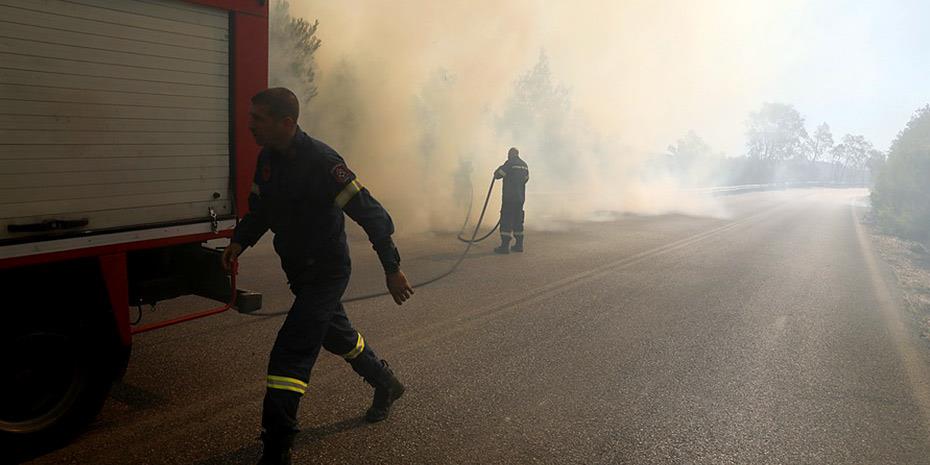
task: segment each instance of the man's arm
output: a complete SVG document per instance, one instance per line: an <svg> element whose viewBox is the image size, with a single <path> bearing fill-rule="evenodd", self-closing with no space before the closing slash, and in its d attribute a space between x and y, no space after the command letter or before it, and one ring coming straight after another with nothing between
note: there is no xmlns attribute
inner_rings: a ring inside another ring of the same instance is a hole
<svg viewBox="0 0 930 465"><path fill-rule="evenodd" d="M505 177L507 173L508 172L504 169L506 165L501 165L494 173L494 179L501 179Z"/></svg>
<svg viewBox="0 0 930 465"><path fill-rule="evenodd" d="M269 228L268 221L258 184L253 182L251 191L248 198L249 212L240 220L235 229L232 241L246 247L254 246Z"/></svg>
<svg viewBox="0 0 930 465"><path fill-rule="evenodd" d="M349 217L363 228L379 258L386 275L387 286L396 303L400 305L415 293L400 268L400 255L391 237L394 232L394 224L389 214L384 208L356 178L354 174L342 163L337 163L331 170L333 177L334 184L337 188L334 200L335 205L342 209Z"/></svg>
<svg viewBox="0 0 930 465"><path fill-rule="evenodd" d="M394 231L394 224L389 214L360 182L354 179L347 184L336 198L335 203L354 221L364 229L383 266L385 273L389 274L399 270L400 257L392 238Z"/></svg>

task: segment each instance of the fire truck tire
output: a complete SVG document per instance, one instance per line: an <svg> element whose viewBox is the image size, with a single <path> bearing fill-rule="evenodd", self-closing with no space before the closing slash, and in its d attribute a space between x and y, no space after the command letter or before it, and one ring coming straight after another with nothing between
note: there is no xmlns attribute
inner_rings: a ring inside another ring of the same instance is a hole
<svg viewBox="0 0 930 465"><path fill-rule="evenodd" d="M24 459L63 446L91 422L101 410L114 379L114 367L104 345L92 332L52 327L32 327L0 342L0 359L4 367L0 373L0 446L6 450L13 450Z"/></svg>

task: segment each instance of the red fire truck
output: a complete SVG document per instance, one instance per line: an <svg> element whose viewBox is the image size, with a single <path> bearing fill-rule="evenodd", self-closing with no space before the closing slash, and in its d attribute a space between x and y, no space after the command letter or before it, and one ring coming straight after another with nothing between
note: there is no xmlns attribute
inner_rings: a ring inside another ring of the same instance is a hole
<svg viewBox="0 0 930 465"><path fill-rule="evenodd" d="M40 443L70 436L98 413L112 383L125 372L133 334L227 310L237 294L234 280L221 269L218 250L205 246L206 241L230 237L238 216L245 212L257 150L247 127L249 97L267 85L268 5L262 0L0 0L0 300L0 440ZM198 295L220 301L197 309L193 313L152 324L132 325L130 309L185 295ZM252 293L237 304L252 310L261 303Z"/></svg>

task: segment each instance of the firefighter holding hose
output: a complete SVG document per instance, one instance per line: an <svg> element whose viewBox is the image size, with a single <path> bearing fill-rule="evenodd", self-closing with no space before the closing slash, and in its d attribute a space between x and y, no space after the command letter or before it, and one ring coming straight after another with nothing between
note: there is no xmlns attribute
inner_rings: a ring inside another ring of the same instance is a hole
<svg viewBox="0 0 930 465"><path fill-rule="evenodd" d="M511 252L524 252L524 221L525 213L523 209L525 198L525 187L529 179L528 165L520 158L518 148L509 148L507 161L495 171L494 178L503 180L502 201L500 226L501 240L501 245L493 250L497 253L504 254ZM515 239L514 245L510 247L511 239Z"/></svg>

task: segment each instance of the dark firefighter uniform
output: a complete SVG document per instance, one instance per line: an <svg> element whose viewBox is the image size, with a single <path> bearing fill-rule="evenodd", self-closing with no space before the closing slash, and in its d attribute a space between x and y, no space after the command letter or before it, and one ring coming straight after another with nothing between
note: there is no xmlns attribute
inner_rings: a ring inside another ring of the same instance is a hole
<svg viewBox="0 0 930 465"><path fill-rule="evenodd" d="M524 217L525 187L529 179L528 165L518 156L511 157L495 171L495 179L503 179L502 202L500 225L502 244L496 251L503 253L508 252L508 248L512 235L516 240L513 250L522 252L524 236Z"/></svg>
<svg viewBox="0 0 930 465"><path fill-rule="evenodd" d="M311 371L321 347L345 358L354 370L376 389L396 380L385 362L379 359L364 337L353 328L340 301L349 280L351 266L344 225L343 211L365 230L387 274L399 270L400 257L391 238L395 228L388 213L359 182L340 156L329 146L312 138L298 128L290 148L284 154L265 147L260 153L249 199L250 211L237 226L233 240L244 248L255 244L269 228L275 233L274 246L296 299L278 333L270 357L262 419L264 436L292 439L297 430L297 412L300 398L307 390Z"/></svg>

